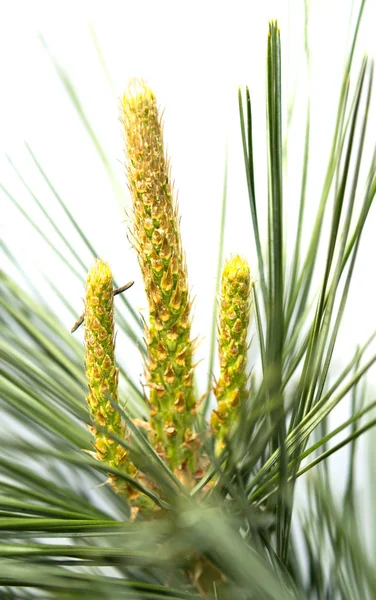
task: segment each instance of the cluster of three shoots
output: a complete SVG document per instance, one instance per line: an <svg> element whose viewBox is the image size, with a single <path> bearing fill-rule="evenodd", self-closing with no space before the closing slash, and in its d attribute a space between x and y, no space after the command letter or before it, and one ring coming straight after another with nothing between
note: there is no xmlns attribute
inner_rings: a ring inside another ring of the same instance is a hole
<svg viewBox="0 0 376 600"><path fill-rule="evenodd" d="M191 308L185 259L182 248L176 202L170 180L170 168L164 150L162 125L154 93L142 82L133 82L122 100L122 120L124 125L127 155L127 176L133 202L133 224L131 234L143 276L149 309L149 321L145 328L145 339L147 347L146 380L150 410L150 441L158 453L184 485L191 486L201 473L202 453L200 439L195 431L196 403L193 381L193 362L194 342L191 338ZM92 418L97 458L107 464L132 476L137 476L137 470L123 446L115 441L111 435L129 440L130 435L114 406L118 400L118 375L114 355L113 281L110 269L103 261L97 260L90 272L87 281L85 314L86 370L89 383L88 401ZM216 454L220 454L236 421L237 408L246 395L246 375L247 333L250 314L250 271L247 262L238 255L226 262L222 275L218 336L220 376L213 386L218 405L211 416L211 427L215 437ZM111 482L115 489L137 502L139 495L113 476Z"/></svg>

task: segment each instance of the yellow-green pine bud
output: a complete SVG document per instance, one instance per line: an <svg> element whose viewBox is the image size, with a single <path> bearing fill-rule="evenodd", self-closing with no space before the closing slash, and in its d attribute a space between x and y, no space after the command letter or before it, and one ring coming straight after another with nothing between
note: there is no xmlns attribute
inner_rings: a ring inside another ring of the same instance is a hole
<svg viewBox="0 0 376 600"><path fill-rule="evenodd" d="M161 454L166 453L167 460L172 469L193 473L195 466L194 454L196 449L192 432L195 403L193 387L193 343L190 337L191 321L186 264L182 248L177 207L170 179L169 164L164 151L162 124L154 94L143 82L133 81L122 99L122 119L125 127L128 181L132 196L134 217L132 234L143 276L149 307L149 327L145 330L148 354L147 369L147 381L150 391L151 425L156 437L156 448Z"/></svg>
<svg viewBox="0 0 376 600"><path fill-rule="evenodd" d="M220 368L220 376L214 388L214 392L217 400L217 408L213 412L211 418L211 424L216 436L216 452L220 452L231 429L236 420L237 408L246 395L247 375L246 371L247 357L247 335L250 316L250 269L246 260L237 255L226 262L222 274L219 313L218 344Z"/></svg>
<svg viewBox="0 0 376 600"><path fill-rule="evenodd" d="M118 370L115 363L114 317L113 279L110 267L101 260L97 259L88 274L86 286L85 317L84 321L85 329L85 343L86 347L85 366L88 381L89 393L87 398L93 423L92 432L95 437L95 448L97 458L114 468L121 469L130 466L127 451L104 433L96 429L95 425L100 425L110 432L124 439L125 430L119 414L104 394L108 394L114 402L118 402ZM116 491L126 491L127 486L120 480L110 476L110 480Z"/></svg>

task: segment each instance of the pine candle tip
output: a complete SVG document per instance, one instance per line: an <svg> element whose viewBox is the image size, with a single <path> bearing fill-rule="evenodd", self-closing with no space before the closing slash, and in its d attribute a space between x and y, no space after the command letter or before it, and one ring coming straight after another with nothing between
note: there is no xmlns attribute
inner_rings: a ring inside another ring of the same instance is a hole
<svg viewBox="0 0 376 600"><path fill-rule="evenodd" d="M110 268L108 264L100 258L96 258L88 274L87 280L87 284L96 285L106 284L110 280L112 280L112 273Z"/></svg>
<svg viewBox="0 0 376 600"><path fill-rule="evenodd" d="M227 278L231 280L246 281L250 280L250 268L247 260L239 255L235 255L226 261L223 271L223 279Z"/></svg>
<svg viewBox="0 0 376 600"><path fill-rule="evenodd" d="M143 100L149 101L155 99L155 96L152 90L148 86L143 79L134 78L129 81L127 90L123 93L122 102L123 108L133 104L139 104Z"/></svg>

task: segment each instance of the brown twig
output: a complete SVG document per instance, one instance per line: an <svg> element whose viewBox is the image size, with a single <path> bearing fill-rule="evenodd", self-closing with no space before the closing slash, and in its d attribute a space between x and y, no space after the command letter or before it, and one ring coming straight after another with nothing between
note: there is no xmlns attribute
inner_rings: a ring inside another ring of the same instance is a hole
<svg viewBox="0 0 376 600"><path fill-rule="evenodd" d="M113 293L114 296L119 294L125 291L131 287L134 283L134 281L131 281L120 287L115 289ZM80 326L83 322L84 321L85 313L83 313L76 321L73 326L70 333L74 333Z"/></svg>

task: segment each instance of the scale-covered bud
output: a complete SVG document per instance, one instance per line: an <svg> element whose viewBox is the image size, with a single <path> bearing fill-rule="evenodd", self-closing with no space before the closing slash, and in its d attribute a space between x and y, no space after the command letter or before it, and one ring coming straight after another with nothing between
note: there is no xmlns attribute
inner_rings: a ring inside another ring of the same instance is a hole
<svg viewBox="0 0 376 600"><path fill-rule="evenodd" d="M214 392L217 399L217 407L213 412L211 418L211 425L216 437L216 452L220 453L225 443L226 438L236 421L239 405L246 396L247 370L247 335L251 309L250 298L251 283L249 265L245 259L237 255L226 261L222 274L220 303L219 309L218 344L220 371L220 376L214 387Z"/></svg>
<svg viewBox="0 0 376 600"><path fill-rule="evenodd" d="M97 259L88 274L86 286L85 315L84 319L86 352L85 357L85 367L88 380L89 393L87 398L93 423L91 430L95 438L95 448L97 459L106 463L111 467L125 471L132 476L137 471L129 459L127 451L119 444L114 441L107 433L96 428L96 424L101 426L109 433L125 439L125 428L121 421L121 416L108 399L109 395L114 403L118 403L118 371L115 362L113 277L109 266L101 260ZM110 475L110 481L116 491L125 493L128 498L139 494L131 490L123 480Z"/></svg>
<svg viewBox="0 0 376 600"><path fill-rule="evenodd" d="M193 376L193 342L191 338L191 304L188 291L187 272L181 240L177 207L170 178L169 164L164 151L162 124L155 96L151 90L141 81L133 81L124 95L122 103L122 119L125 130L128 180L133 202L133 225L131 234L137 252L149 305L149 324L146 330L147 354L147 381L151 411L151 426L154 433L156 449L165 456L170 467L186 480L186 473L193 473L195 469L195 455L190 443L194 418L195 400L192 382Z"/></svg>

